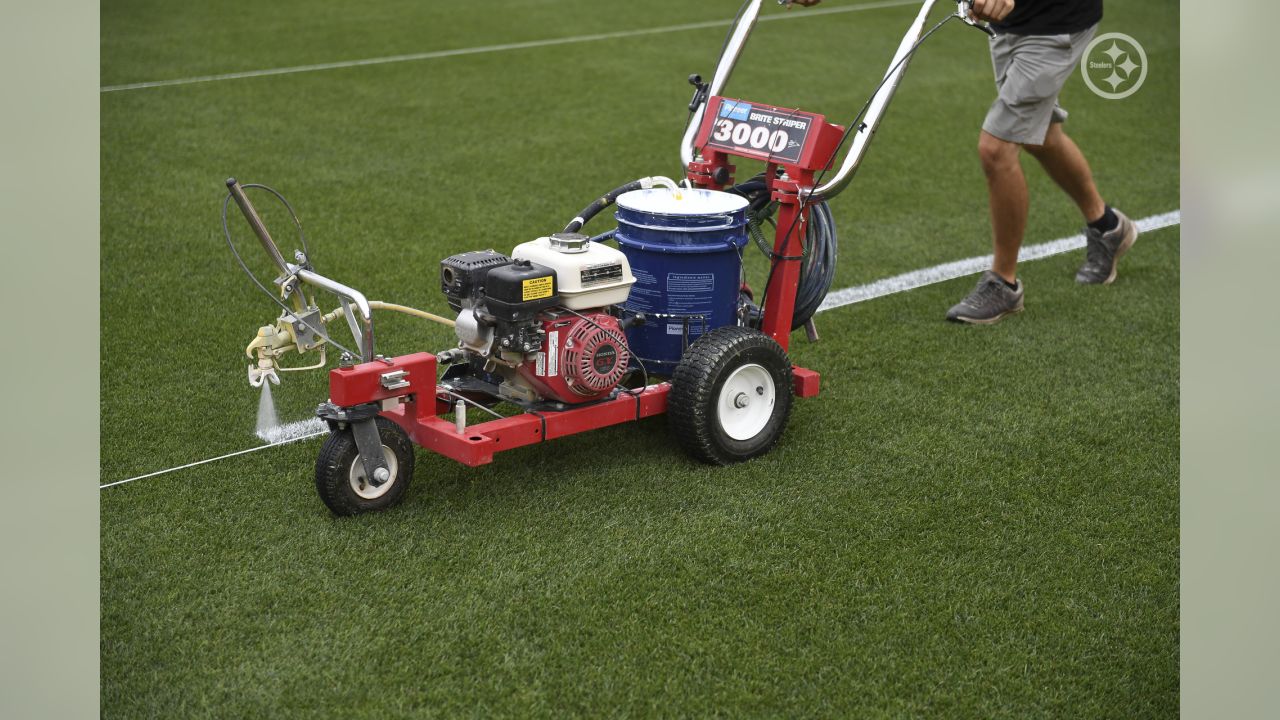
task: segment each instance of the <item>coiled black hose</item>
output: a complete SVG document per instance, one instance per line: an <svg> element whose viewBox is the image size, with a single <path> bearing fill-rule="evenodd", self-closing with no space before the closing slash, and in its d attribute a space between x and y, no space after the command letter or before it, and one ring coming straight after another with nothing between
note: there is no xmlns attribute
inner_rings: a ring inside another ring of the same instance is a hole
<svg viewBox="0 0 1280 720"><path fill-rule="evenodd" d="M827 295L833 281L838 257L838 236L833 216L827 203L823 201L809 206L809 220L807 224L800 278L794 307L792 329L803 327L814 315ZM777 227L773 217L778 204L771 200L762 174L729 189L731 191L748 199L748 232L758 248L769 258L772 265L777 259L773 249L773 236L766 236L764 226Z"/></svg>

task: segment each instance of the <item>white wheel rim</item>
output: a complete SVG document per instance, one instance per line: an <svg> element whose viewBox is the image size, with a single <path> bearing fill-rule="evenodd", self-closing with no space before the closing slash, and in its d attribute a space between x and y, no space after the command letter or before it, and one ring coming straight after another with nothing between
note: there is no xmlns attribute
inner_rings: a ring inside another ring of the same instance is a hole
<svg viewBox="0 0 1280 720"><path fill-rule="evenodd" d="M356 495L363 499L369 500L376 499L386 494L397 480L398 468L398 461L391 449L383 445L383 453L386 461L389 474L388 480L380 486L375 486L369 482L360 456L357 454L349 470L349 483Z"/></svg>
<svg viewBox="0 0 1280 720"><path fill-rule="evenodd" d="M772 376L763 366L754 363L741 366L733 371L726 380L720 392L717 403L717 416L722 429L732 439L742 441L756 437L767 425L772 414L776 397L776 391Z"/></svg>

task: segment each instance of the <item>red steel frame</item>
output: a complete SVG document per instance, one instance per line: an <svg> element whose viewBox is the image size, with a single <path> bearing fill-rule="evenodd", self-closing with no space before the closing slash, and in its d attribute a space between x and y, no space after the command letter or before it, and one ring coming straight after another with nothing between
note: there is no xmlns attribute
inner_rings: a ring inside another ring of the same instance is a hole
<svg viewBox="0 0 1280 720"><path fill-rule="evenodd" d="M701 159L689 163L688 177L695 186L719 190L732 184L735 167L729 161L732 155L761 160L766 163L765 181L773 199L779 203L774 251L775 258L765 296L768 302L763 309L762 331L780 344L784 350L788 348L799 276L805 226L809 218L809 208L800 195L813 189L815 174L829 168L844 132L844 127L826 122L824 116L797 110L713 96L708 100L702 123L694 143L701 149ZM744 105L789 117L802 117L810 120L810 131L795 163L779 162L768 153L745 148L730 151L708 146L722 104L727 101L738 106ZM779 167L784 171L779 178L776 171Z"/></svg>
<svg viewBox="0 0 1280 720"><path fill-rule="evenodd" d="M377 401L382 405L381 415L401 426L416 444L471 467L488 464L498 452L666 413L670 382L656 383L613 399L560 411L530 412L468 426L459 434L456 424L439 416L453 411L452 401L442 398L436 387L437 363L435 355L424 352L330 370L330 401L344 408ZM730 152L706 147L723 98L710 97L696 144L703 149L702 158L689 164L688 177L695 186L720 190L732 183L732 154L766 161L766 182L773 199L779 202L774 258L763 314L762 331L777 341L784 350L788 348L808 209L800 194L813 188L815 174L830 165L844 128L827 122L822 115L755 104L772 111L811 118L811 130L795 164L774 162L766 155L746 150ZM793 365L793 393L802 398L818 395L821 376L816 372ZM390 390L383 388L382 375L403 370L409 386ZM775 177L777 167L783 168L783 177Z"/></svg>

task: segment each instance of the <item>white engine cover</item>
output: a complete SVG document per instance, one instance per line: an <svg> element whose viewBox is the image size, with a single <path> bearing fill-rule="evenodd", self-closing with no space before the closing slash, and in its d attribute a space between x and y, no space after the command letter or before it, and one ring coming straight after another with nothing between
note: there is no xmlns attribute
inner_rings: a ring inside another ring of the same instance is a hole
<svg viewBox="0 0 1280 720"><path fill-rule="evenodd" d="M516 246L511 255L512 259L526 260L551 268L556 272L558 291L564 307L574 310L580 310L624 303L627 299L630 288L635 282L627 257L621 251L598 242L586 242L570 251L554 245L550 237L542 237Z"/></svg>

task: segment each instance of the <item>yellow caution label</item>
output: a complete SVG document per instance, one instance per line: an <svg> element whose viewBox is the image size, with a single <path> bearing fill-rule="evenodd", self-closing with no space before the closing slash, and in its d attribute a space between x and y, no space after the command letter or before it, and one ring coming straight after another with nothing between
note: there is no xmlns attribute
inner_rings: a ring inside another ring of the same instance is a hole
<svg viewBox="0 0 1280 720"><path fill-rule="evenodd" d="M549 275L544 277L524 280L522 283L522 300L527 301L536 300L551 297L553 294L554 277Z"/></svg>

